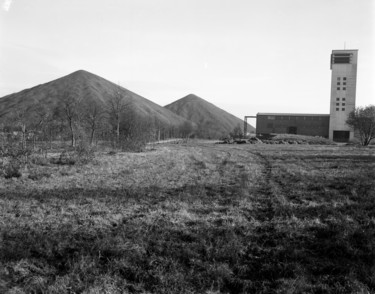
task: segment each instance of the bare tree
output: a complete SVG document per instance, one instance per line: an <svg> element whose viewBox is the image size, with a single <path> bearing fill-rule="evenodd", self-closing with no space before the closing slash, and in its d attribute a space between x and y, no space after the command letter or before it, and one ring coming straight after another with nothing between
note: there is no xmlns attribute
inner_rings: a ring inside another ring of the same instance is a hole
<svg viewBox="0 0 375 294"><path fill-rule="evenodd" d="M114 129L116 136L115 147L118 147L120 143L120 127L122 118L126 110L129 105L130 104L125 101L125 98L119 86L118 88L114 94L110 96L109 97L107 104L107 110L109 117L109 121L112 126Z"/></svg>
<svg viewBox="0 0 375 294"><path fill-rule="evenodd" d="M366 107L357 107L350 113L346 123L348 125L358 132L360 136L361 143L364 147L370 144L371 140L375 138L375 105L370 105Z"/></svg>
<svg viewBox="0 0 375 294"><path fill-rule="evenodd" d="M25 149L26 149L26 141L27 133L26 135L27 130L26 126L28 119L28 113L26 108L24 108L16 111L15 110L15 115L16 123L20 128L22 136L21 143L22 141L22 148Z"/></svg>
<svg viewBox="0 0 375 294"><path fill-rule="evenodd" d="M39 135L39 133L44 127L47 122L51 120L52 116L51 112L43 105L35 105L30 109L32 117L30 123L31 123L30 128L32 130L33 134L33 147L35 151L36 140Z"/></svg>
<svg viewBox="0 0 375 294"><path fill-rule="evenodd" d="M95 136L97 131L102 127L105 116L105 110L96 103L86 103L83 109L83 120L85 124L89 130L89 137L90 145L93 145Z"/></svg>
<svg viewBox="0 0 375 294"><path fill-rule="evenodd" d="M127 151L139 152L144 150L148 142L153 141L155 138L156 127L155 126L155 122L153 118L147 118L137 114L132 104L128 104L125 114L124 118L121 124L121 146L122 150Z"/></svg>
<svg viewBox="0 0 375 294"><path fill-rule="evenodd" d="M76 139L78 130L81 111L80 100L77 96L66 91L63 94L61 100L60 105L57 106L56 112L59 116L63 117L67 124L69 129L71 142L71 147L75 147L76 143Z"/></svg>
<svg viewBox="0 0 375 294"><path fill-rule="evenodd" d="M29 128L30 120L30 110L25 106L20 108L19 108L7 114L6 118L8 124L13 124L20 131L21 135L21 145L23 150L25 150L27 146L27 133Z"/></svg>

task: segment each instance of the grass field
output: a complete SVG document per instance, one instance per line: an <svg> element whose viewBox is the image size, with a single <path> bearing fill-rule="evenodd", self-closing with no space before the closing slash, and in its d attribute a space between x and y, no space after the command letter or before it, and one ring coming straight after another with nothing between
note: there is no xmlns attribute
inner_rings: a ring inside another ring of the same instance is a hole
<svg viewBox="0 0 375 294"><path fill-rule="evenodd" d="M86 165L65 166L50 164L29 166L18 179L0 179L0 293L341 293L375 293L375 149L344 146L281 145L219 145L194 142L186 144L156 146L154 150L141 153L98 154L93 162Z"/></svg>

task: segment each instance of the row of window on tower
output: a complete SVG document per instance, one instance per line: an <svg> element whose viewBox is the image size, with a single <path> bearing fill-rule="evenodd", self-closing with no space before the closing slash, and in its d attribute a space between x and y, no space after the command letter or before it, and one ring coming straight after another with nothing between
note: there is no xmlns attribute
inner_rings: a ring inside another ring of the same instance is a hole
<svg viewBox="0 0 375 294"><path fill-rule="evenodd" d="M341 88L340 86L342 85L343 86L342 90L346 90L346 82L347 78L346 77L342 77L342 81L341 82L341 77L337 77L337 90L340 90Z"/></svg>
<svg viewBox="0 0 375 294"><path fill-rule="evenodd" d="M347 98L343 97L340 99L338 96L336 99L336 111L340 111L339 105L340 107L340 102L339 102L341 99L341 111L345 111L346 99Z"/></svg>

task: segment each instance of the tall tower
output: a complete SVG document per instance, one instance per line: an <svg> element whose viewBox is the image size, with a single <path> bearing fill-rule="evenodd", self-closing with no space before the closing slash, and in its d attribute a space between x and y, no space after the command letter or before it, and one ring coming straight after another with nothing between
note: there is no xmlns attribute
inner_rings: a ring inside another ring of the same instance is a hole
<svg viewBox="0 0 375 294"><path fill-rule="evenodd" d="M338 142L346 142L354 138L354 132L350 127L346 125L346 121L350 112L355 109L356 93L357 69L357 65L358 49L353 50L332 50L330 67L332 72L331 87L330 117L329 132L329 138Z"/></svg>

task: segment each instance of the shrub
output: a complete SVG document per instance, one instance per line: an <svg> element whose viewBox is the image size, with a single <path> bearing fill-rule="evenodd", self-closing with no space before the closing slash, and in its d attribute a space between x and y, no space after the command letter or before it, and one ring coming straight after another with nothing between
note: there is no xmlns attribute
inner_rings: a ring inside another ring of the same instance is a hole
<svg viewBox="0 0 375 294"><path fill-rule="evenodd" d="M73 153L69 153L69 152L64 150L60 155L59 158L51 158L51 163L62 165L73 165L75 164L77 160L74 158Z"/></svg>
<svg viewBox="0 0 375 294"><path fill-rule="evenodd" d="M22 145L17 142L11 141L9 140L0 146L0 174L6 178L18 178L22 176L21 171L20 173L21 168L29 162L30 155L32 154L32 149L28 148L24 148Z"/></svg>
<svg viewBox="0 0 375 294"><path fill-rule="evenodd" d="M0 156L4 158L7 157L21 161L24 163L28 163L29 157L32 153L32 149L28 148L24 148L21 144L10 141L7 141L5 145L4 143L0 148Z"/></svg>
<svg viewBox="0 0 375 294"><path fill-rule="evenodd" d="M30 163L37 165L44 166L48 166L50 162L49 162L47 158L42 156L32 156L29 160Z"/></svg>
<svg viewBox="0 0 375 294"><path fill-rule="evenodd" d="M10 161L3 166L3 174L6 179L14 178L18 178L22 176L21 171L20 173L21 165L19 161L15 159L11 159Z"/></svg>
<svg viewBox="0 0 375 294"><path fill-rule="evenodd" d="M122 140L121 143L121 150L127 152L144 152L147 144L147 142L146 138L139 137L135 137L133 138L127 138Z"/></svg>
<svg viewBox="0 0 375 294"><path fill-rule="evenodd" d="M77 158L78 163L82 164L86 164L93 161L95 157L95 149L92 147L86 144L80 144L76 149L74 154Z"/></svg>
<svg viewBox="0 0 375 294"><path fill-rule="evenodd" d="M93 161L95 157L95 149L89 146L83 145L78 145L74 151L69 151L65 150L60 154L59 158L52 158L50 162L55 164L64 165L86 164Z"/></svg>
<svg viewBox="0 0 375 294"><path fill-rule="evenodd" d="M40 180L43 178L50 178L51 176L52 175L48 172L44 171L35 171L28 176L29 178L30 179L35 181Z"/></svg>

